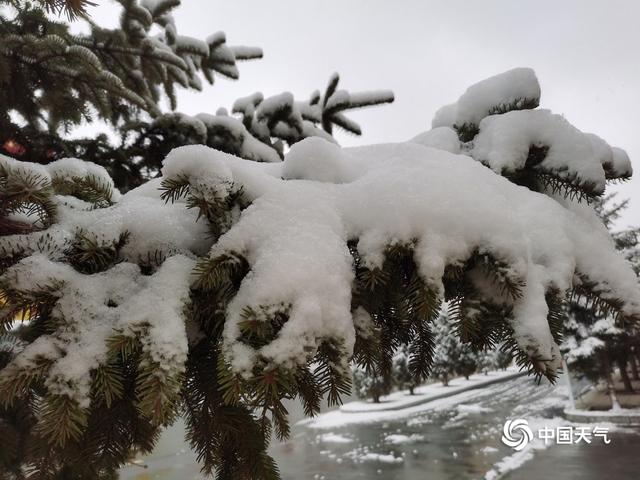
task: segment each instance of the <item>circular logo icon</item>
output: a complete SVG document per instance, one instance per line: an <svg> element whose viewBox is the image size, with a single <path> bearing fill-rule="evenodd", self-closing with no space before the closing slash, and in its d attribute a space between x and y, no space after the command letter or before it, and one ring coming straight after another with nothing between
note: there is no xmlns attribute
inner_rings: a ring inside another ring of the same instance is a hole
<svg viewBox="0 0 640 480"><path fill-rule="evenodd" d="M533 431L529 428L527 420L523 419L516 419L514 420L507 420L504 425L503 430L502 442L506 445L518 451L522 450L533 438Z"/></svg>

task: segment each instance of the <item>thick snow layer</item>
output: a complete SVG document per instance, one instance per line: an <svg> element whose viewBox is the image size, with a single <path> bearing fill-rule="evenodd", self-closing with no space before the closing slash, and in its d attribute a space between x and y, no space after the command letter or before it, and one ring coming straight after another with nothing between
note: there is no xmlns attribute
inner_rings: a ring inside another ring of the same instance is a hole
<svg viewBox="0 0 640 480"><path fill-rule="evenodd" d="M586 186L593 185L595 191L602 192L605 186L605 175L604 164L607 168L630 175L630 166L625 166L622 160L615 162L612 148L605 142L594 135L581 132L562 117L547 110L525 110L509 112L505 114L488 116L480 122L480 131L474 140L472 155L498 173L512 173L524 168L531 146L548 147L548 151L542 162L536 167ZM623 154L616 148L616 158L622 158Z"/></svg>
<svg viewBox="0 0 640 480"><path fill-rule="evenodd" d="M54 286L60 298L53 311L52 316L65 324L65 328L57 330L53 335L43 335L25 349L7 369L24 367L43 358L54 361L44 380L50 393L69 396L85 407L89 407L91 371L107 360L107 339L118 331L128 335L141 334L143 350L168 374L176 374L183 370L187 352L187 343L183 315L184 303L189 297L189 276L195 261L179 255L168 258L154 275L144 277L136 264L122 262L106 272L83 276L68 265L52 261L39 253L22 260L3 276L16 288L27 289L38 287Z"/></svg>
<svg viewBox="0 0 640 480"><path fill-rule="evenodd" d="M111 191L110 201L117 201L120 197L120 193L114 186L113 181L103 166L73 158L64 158L44 165L28 162L19 161L7 156L0 154L0 168L5 170L11 175L12 170L15 174L19 172L27 173L38 177L46 182L59 181L71 181L75 179L94 180L107 190Z"/></svg>
<svg viewBox="0 0 640 480"><path fill-rule="evenodd" d="M290 92L283 92L283 93L266 98L258 106L256 112L258 119L262 120L272 116L279 111L286 109L294 110L294 106L295 104L293 94Z"/></svg>
<svg viewBox="0 0 640 480"><path fill-rule="evenodd" d="M436 112L432 121L432 128L446 127L451 128L456 124L456 118L457 104L449 104L439 108Z"/></svg>
<svg viewBox="0 0 640 480"><path fill-rule="evenodd" d="M292 146L286 157L286 161L282 169L282 178L287 179L304 179L330 183L348 183L356 177L355 164L343 152L339 146L317 137L311 137L304 142L299 142Z"/></svg>
<svg viewBox="0 0 640 480"><path fill-rule="evenodd" d="M448 126L478 125L483 118L494 113L504 112L507 105L510 109L523 108L526 102L538 103L540 96L540 87L534 71L529 68L515 68L484 80L473 85L460 97L456 103L443 107L437 112L432 124L433 127Z"/></svg>
<svg viewBox="0 0 640 480"><path fill-rule="evenodd" d="M149 257L165 256L180 253L190 256L200 255L207 251L213 241L208 236L208 227L204 220L197 221L198 213L194 210L187 210L183 202L168 204L160 199L159 180L153 180L123 195L119 202L108 208L92 209L82 202L67 201L70 197L60 197L58 203L57 222L47 230L29 235L17 235L0 237L0 247L8 251L21 250L30 253L45 250L50 258L61 259L64 252L79 235L100 245L109 245L117 242L122 235L127 235L127 241L120 252L125 260L138 263Z"/></svg>
<svg viewBox="0 0 640 480"><path fill-rule="evenodd" d="M434 128L431 130L420 134L410 140L411 142L420 144L425 146L443 150L456 154L460 153L461 149L460 145L460 141L455 131L449 127L444 126Z"/></svg>
<svg viewBox="0 0 640 480"><path fill-rule="evenodd" d="M228 233L222 236L209 254L213 257L229 252L240 252L246 256L252 269L229 308L224 340L234 366L240 371L249 369L259 354L271 361L284 364L304 362L322 339L334 338L342 341L348 352L354 340L349 291L353 276L346 240L357 238L363 261L371 267L381 265L387 245L395 243L416 244L416 260L424 280L439 290L445 266L465 260L475 250L487 251L510 264L513 272L526 282L523 297L515 303L513 327L521 347L545 359L554 368L560 359L546 320L545 292L553 287L563 291L570 287L577 272L591 278L605 296L622 298L628 301L622 312L630 316L640 314L640 302L635 275L613 248L605 229L594 231L591 223L553 200L516 186L467 157L408 143L381 145L340 150L332 146L318 147L319 139L301 141L282 162L267 169L257 164L241 166L225 155L233 174L251 181L245 190L248 195L259 184L259 195ZM238 341L241 313L247 306L256 308L263 305L290 305L290 319L273 342L255 353ZM332 182L324 172L320 182L311 150L332 152L319 156L337 171L347 162L354 168L348 178L338 171ZM216 151L193 150L203 163L221 155ZM301 180L276 180L292 169Z"/></svg>
<svg viewBox="0 0 640 480"><path fill-rule="evenodd" d="M245 210L235 212L230 228L217 241L208 234L207 222L181 200L167 204L159 198L159 178L122 196L112 207L91 210L85 205L56 196L59 221L44 233L0 238L0 248L39 252L19 262L5 276L26 290L47 284L48 277L68 279L57 309L75 321L73 332L65 332L59 342L77 344L75 361L65 353L55 374L63 380L82 383L82 376L105 355L97 345L115 325L133 327L145 311L153 312L159 323L170 325L171 338L152 328L149 333L160 350L156 358L182 358L187 344L177 333L186 286L193 280L188 267L196 256L243 255L251 268L228 307L222 345L234 371L249 375L256 364L292 366L310 361L321 342L332 340L343 347L345 367L355 340L354 322L366 326L366 316L359 312L355 321L352 309L353 260L346 243L355 239L364 265L380 267L389 244L413 245L415 262L424 281L437 292L443 293L442 279L446 266L462 264L479 250L509 264L513 275L526 282L521 299L513 300L487 288L488 299L513 304L512 325L518 344L552 371L560 365L560 356L549 329L545 294L551 289L565 291L579 278L587 279L604 298L622 300L622 315L640 317L640 295L635 274L617 252L604 226L596 224L595 214L515 185L471 158L411 142L344 149L315 137L298 142L280 163L254 163L201 145L176 148L166 159L162 171L164 179L189 180L192 191L210 200L225 198L231 191L241 194ZM81 275L59 261L78 233L98 243L111 243L127 232L128 238L122 250L123 262L110 270L93 276ZM240 323L248 306L257 312L283 311L289 318L274 340L257 350L241 342ZM49 168L0 158L3 170L30 169L49 179L52 175L49 169L69 175L82 169L75 161ZM142 278L136 263L158 255L169 260L150 277ZM44 338L28 347L31 352L41 349L47 355L61 355L63 347ZM117 307L106 307L105 296L111 295ZM583 145L579 142L565 145L581 153ZM38 243L46 235L49 240L46 249Z"/></svg>
<svg viewBox="0 0 640 480"><path fill-rule="evenodd" d="M614 178L625 177L629 177L632 175L633 171L630 159L626 151L618 147L612 147L612 156L611 161L605 161L603 165L607 173L611 172L611 176Z"/></svg>

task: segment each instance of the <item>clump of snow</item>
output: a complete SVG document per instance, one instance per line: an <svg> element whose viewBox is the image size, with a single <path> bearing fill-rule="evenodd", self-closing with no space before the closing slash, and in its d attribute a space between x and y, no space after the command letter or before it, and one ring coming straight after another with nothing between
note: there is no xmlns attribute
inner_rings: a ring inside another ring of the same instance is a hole
<svg viewBox="0 0 640 480"><path fill-rule="evenodd" d="M80 274L68 265L52 261L40 254L34 254L10 268L3 277L16 288L27 290L51 286L59 297L51 316L64 323L65 328L56 330L54 334L42 335L34 342L26 346L21 354L2 371L3 375L11 374L15 369L27 367L42 358L51 360L52 364L45 376L45 383L50 393L69 396L87 409L90 402L91 371L107 361L107 339L118 331L130 336L139 335L144 351L168 374L177 374L183 371L187 353L187 341L183 315L184 304L189 298L190 273L196 262L183 256L174 256L166 260L154 275L148 276L142 275L138 265L122 262L107 271L91 275Z"/></svg>
<svg viewBox="0 0 640 480"><path fill-rule="evenodd" d="M457 410L461 413L474 414L478 414L490 412L493 410L488 407L484 407L479 404L462 404L457 406Z"/></svg>
<svg viewBox="0 0 640 480"><path fill-rule="evenodd" d="M458 100L455 104L444 107L436 114L432 126L449 126L478 125L482 119L495 113L502 113L509 110L525 108L532 108L538 105L540 97L540 86L533 70L529 68L516 68L486 79L471 86Z"/></svg>
<svg viewBox="0 0 640 480"><path fill-rule="evenodd" d="M229 194L233 186L233 181L231 171L227 165L219 158L227 154L220 152L215 156L210 154L211 150L207 147L202 145L196 145L185 148L176 148L169 153L163 162L162 173L165 178L183 178L189 182L190 187L203 199L210 202L226 198ZM209 155L209 159L206 163L199 160L203 155Z"/></svg>
<svg viewBox="0 0 640 480"><path fill-rule="evenodd" d="M605 173L603 165L612 163L613 151L603 140L595 143L593 135L583 133L573 126L562 116L553 114L547 110L524 110L486 117L480 123L480 131L474 141L472 156L485 164L498 173L512 173L524 168L531 146L549 148L541 164L536 167L588 187L592 185L595 192L603 192L605 185Z"/></svg>
<svg viewBox="0 0 640 480"><path fill-rule="evenodd" d="M416 434L405 435L403 434L390 434L385 437L384 441L387 443L396 444L400 444L413 443L424 440L424 435Z"/></svg>
<svg viewBox="0 0 640 480"><path fill-rule="evenodd" d="M292 112L300 113L294 108L295 104L293 94L290 92L283 92L283 93L266 98L259 104L256 110L257 118L260 120L264 120L274 115L280 111L286 110Z"/></svg>
<svg viewBox="0 0 640 480"><path fill-rule="evenodd" d="M104 187L112 191L111 201L117 201L120 197L120 193L114 186L113 181L104 167L93 163L84 161L74 158L64 158L50 163L46 165L47 170L54 181L57 180L73 181L75 179L83 179L92 178L100 183Z"/></svg>
<svg viewBox="0 0 640 480"><path fill-rule="evenodd" d="M424 146L435 148L447 151L455 154L460 153L461 149L460 145L460 141L455 131L451 128L447 126L433 128L432 130L420 134L410 140L411 142L420 144Z"/></svg>
<svg viewBox="0 0 640 480"><path fill-rule="evenodd" d="M42 165L30 162L23 162L4 155L0 154L0 168L4 170L12 177L16 178L20 174L28 174L36 176L49 184L53 181L73 181L74 179L85 180L91 179L97 182L106 190L110 190L110 201L118 201L120 197L120 193L114 186L113 181L104 167L98 165L93 163L73 158L65 158L57 160L46 165Z"/></svg>
<svg viewBox="0 0 640 480"><path fill-rule="evenodd" d="M489 446L484 446L480 451L485 454L487 454L494 453L500 451L497 448Z"/></svg>
<svg viewBox="0 0 640 480"><path fill-rule="evenodd" d="M215 135L217 131L222 130L231 134L235 141L239 146L239 153L243 158L263 162L280 162L281 159L276 150L262 142L249 133L247 129L239 119L230 116L218 114L214 115L203 113L199 113L195 118L202 123L211 134Z"/></svg>
<svg viewBox="0 0 640 480"><path fill-rule="evenodd" d="M404 462L404 457L397 457L392 453L388 453L388 454L372 452L366 447L362 447L346 453L344 456L351 459L356 463L362 463L371 461L392 464L399 464Z"/></svg>
<svg viewBox="0 0 640 480"><path fill-rule="evenodd" d="M285 179L302 179L333 183L348 183L356 177L355 164L338 145L317 137L310 137L304 141L295 143L285 157L281 175Z"/></svg>
<svg viewBox="0 0 640 480"><path fill-rule="evenodd" d="M326 433L317 436L317 440L326 443L352 443L353 439L350 438L343 435L331 433Z"/></svg>
<svg viewBox="0 0 640 480"><path fill-rule="evenodd" d="M453 103L454 104L449 104L439 108L436 112L432 121L432 128L446 127L451 128L456 124L456 120L457 104Z"/></svg>
<svg viewBox="0 0 640 480"><path fill-rule="evenodd" d="M618 147L612 147L612 157L610 161L606 161L602 164L609 176L613 178L623 178L632 176L633 171L630 159L626 151Z"/></svg>

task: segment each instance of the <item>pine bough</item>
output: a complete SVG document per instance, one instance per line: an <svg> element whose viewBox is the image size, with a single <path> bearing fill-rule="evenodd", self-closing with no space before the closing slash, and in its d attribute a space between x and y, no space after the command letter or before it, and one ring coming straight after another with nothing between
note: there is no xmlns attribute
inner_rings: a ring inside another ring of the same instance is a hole
<svg viewBox="0 0 640 480"><path fill-rule="evenodd" d="M186 418L188 438L205 470L222 478L278 478L278 468L265 452L272 431L285 438L289 431L283 400L298 397L310 416L318 411L322 397L335 404L350 388L349 361L366 370L383 372L391 367L396 349L408 348L410 370L417 383L428 374L434 354L434 322L446 300L459 337L477 349L503 345L524 369L553 379L560 366L559 346L564 298L574 292L594 300L591 305L614 313L620 329L640 316L640 293L635 273L615 249L607 230L585 200L603 193L607 180L627 179L632 174L628 156L595 136L580 132L561 117L537 108L540 91L533 71L518 68L471 87L457 103L437 113L434 129L404 143L343 148L315 136L294 144L282 162L257 163L199 145L174 149L164 161L162 176L120 197L103 168L71 158L42 166L0 157L0 253L3 335L0 340L0 433L6 454L0 457L0 467L18 478L27 469L39 478L107 478L136 451L150 451L161 429L181 414ZM25 320L15 329L17 315Z"/></svg>

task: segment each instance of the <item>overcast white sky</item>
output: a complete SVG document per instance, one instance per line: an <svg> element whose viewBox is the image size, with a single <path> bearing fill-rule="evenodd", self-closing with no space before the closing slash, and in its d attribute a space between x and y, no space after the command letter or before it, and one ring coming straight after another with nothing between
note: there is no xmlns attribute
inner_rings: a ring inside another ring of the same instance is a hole
<svg viewBox="0 0 640 480"><path fill-rule="evenodd" d="M640 103L640 27L640 2L633 0L438 0L184 0L175 13L179 33L202 38L218 30L226 31L228 43L261 46L265 52L264 59L240 64L240 81L230 82L218 77L215 85L198 94L183 92L179 97L179 109L185 113L214 112L220 106L230 107L236 98L260 90L266 95L289 91L301 98L325 86L330 73L340 72L342 86L353 91L384 88L392 89L396 96L395 104L364 110L353 116L363 126L363 137L338 136L343 145L405 140L428 128L436 108L455 100L472 83L516 66L534 67L542 86L542 106L562 114L580 129L598 134L610 143L627 149L639 177L618 188L623 196L632 198L632 206L622 223L640 225L640 137L638 130ZM102 2L102 6L91 11L97 23L112 23L118 10L112 3Z"/></svg>

